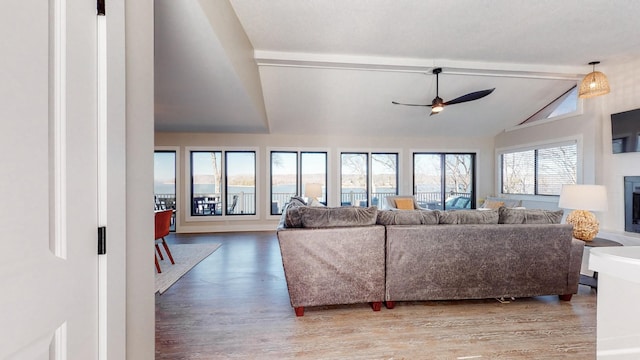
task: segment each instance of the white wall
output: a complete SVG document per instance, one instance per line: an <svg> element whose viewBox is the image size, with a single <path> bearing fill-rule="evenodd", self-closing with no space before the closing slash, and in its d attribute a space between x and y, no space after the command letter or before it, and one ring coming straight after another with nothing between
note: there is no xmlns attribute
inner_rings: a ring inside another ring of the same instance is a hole
<svg viewBox="0 0 640 360"><path fill-rule="evenodd" d="M192 232L254 230L275 230L279 216L270 216L268 151L273 149L324 150L329 152L328 186L329 190L329 205L337 205L339 201L337 191L339 187L339 163L338 158L341 151L391 151L400 153L399 194L412 194L412 153L418 151L476 152L477 169L476 192L479 199L493 193L493 138L409 138L371 137L290 135L222 134L208 133L155 133L155 146L179 146L180 156L179 182L183 185L176 191L183 197L178 200L178 232ZM258 220L243 220L235 218L231 220L218 219L206 222L186 222L184 215L188 207L184 200L185 186L189 186L190 180L184 177L185 171L185 150L186 146L201 146L247 148L258 148L257 160L258 164L257 204Z"/></svg>
<svg viewBox="0 0 640 360"><path fill-rule="evenodd" d="M513 147L559 139L574 137L582 139L582 158L580 159L579 182L587 184L601 184L607 187L609 207L608 211L596 214L600 222L601 231L599 236L618 241L626 245L640 245L640 236L624 232L624 204L623 195L624 189L623 176L640 176L640 153L612 154L611 139L610 114L633 109L640 108L640 59L613 67L602 67L598 69L604 72L610 81L611 93L604 96L583 100L583 114L535 126L525 127L521 129L502 133L495 137L496 149Z"/></svg>
<svg viewBox="0 0 640 360"><path fill-rule="evenodd" d="M607 188L609 201L609 210L600 216L602 227L607 237L629 245L640 245L640 237L637 233L624 233L624 186L623 182L624 176L640 176L640 153L612 154L610 114L640 108L640 60L633 60L621 65L601 68L608 78L611 86L611 93L603 97L602 108L598 114L602 119L601 126L602 140L599 178Z"/></svg>

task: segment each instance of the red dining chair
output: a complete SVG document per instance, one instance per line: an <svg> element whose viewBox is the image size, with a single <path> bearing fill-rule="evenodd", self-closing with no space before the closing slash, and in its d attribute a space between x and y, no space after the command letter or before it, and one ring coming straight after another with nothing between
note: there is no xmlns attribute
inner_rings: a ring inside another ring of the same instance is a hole
<svg viewBox="0 0 640 360"><path fill-rule="evenodd" d="M156 269L158 273L162 273L158 260L158 255L162 261L164 259L160 249L159 244L161 242L164 248L167 255L171 262L171 264L175 264L174 260L167 244L164 237L168 235L170 232L171 221L173 213L173 210L155 211L155 246L156 250L155 263Z"/></svg>

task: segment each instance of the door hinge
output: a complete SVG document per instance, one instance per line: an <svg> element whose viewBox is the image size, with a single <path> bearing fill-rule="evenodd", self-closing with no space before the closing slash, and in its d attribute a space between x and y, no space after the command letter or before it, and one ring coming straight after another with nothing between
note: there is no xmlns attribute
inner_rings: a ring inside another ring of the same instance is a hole
<svg viewBox="0 0 640 360"><path fill-rule="evenodd" d="M106 228L107 227L103 226L102 227L98 227L98 255L102 255L106 254Z"/></svg>
<svg viewBox="0 0 640 360"><path fill-rule="evenodd" d="M105 0L97 0L97 15L100 16L105 16L106 13L105 8Z"/></svg>

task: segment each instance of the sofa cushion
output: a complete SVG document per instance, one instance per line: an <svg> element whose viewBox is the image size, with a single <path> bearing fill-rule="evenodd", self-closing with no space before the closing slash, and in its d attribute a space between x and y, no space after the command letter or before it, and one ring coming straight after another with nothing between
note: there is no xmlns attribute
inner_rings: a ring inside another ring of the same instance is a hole
<svg viewBox="0 0 640 360"><path fill-rule="evenodd" d="M485 200L485 201L482 206L483 209L499 209L500 207L505 205L504 201Z"/></svg>
<svg viewBox="0 0 640 360"><path fill-rule="evenodd" d="M499 219L498 210L489 209L491 210L480 211L476 210L451 210L440 212L439 217L439 224L497 224Z"/></svg>
<svg viewBox="0 0 640 360"><path fill-rule="evenodd" d="M377 216L377 206L360 208L362 207L299 207L298 211L301 217L303 227L308 228L346 227L353 226L375 225Z"/></svg>
<svg viewBox="0 0 640 360"><path fill-rule="evenodd" d="M537 209L516 209L504 207L499 208L499 224L559 224L563 216L563 210L554 211Z"/></svg>
<svg viewBox="0 0 640 360"><path fill-rule="evenodd" d="M414 208L414 204L412 199L404 198L397 198L399 199L395 199L396 208L402 210L413 210Z"/></svg>
<svg viewBox="0 0 640 360"><path fill-rule="evenodd" d="M435 225L439 223L439 211L423 210L399 210L395 211L389 210L380 210L377 215L377 224L384 225Z"/></svg>

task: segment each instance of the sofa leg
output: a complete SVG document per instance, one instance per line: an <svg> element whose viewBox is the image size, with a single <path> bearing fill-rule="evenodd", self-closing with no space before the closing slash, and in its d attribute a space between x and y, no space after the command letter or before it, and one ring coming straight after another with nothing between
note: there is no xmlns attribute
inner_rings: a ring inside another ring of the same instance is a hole
<svg viewBox="0 0 640 360"><path fill-rule="evenodd" d="M294 307L294 310L297 317L300 317L304 315L304 307Z"/></svg>
<svg viewBox="0 0 640 360"><path fill-rule="evenodd" d="M380 311L382 306L382 302L372 302L371 304L373 311Z"/></svg>
<svg viewBox="0 0 640 360"><path fill-rule="evenodd" d="M395 302L393 301L386 301L385 304L386 308L389 309L393 309L395 306Z"/></svg>
<svg viewBox="0 0 640 360"><path fill-rule="evenodd" d="M564 295L559 295L559 299L563 301L570 301L572 297L572 294L562 294Z"/></svg>

